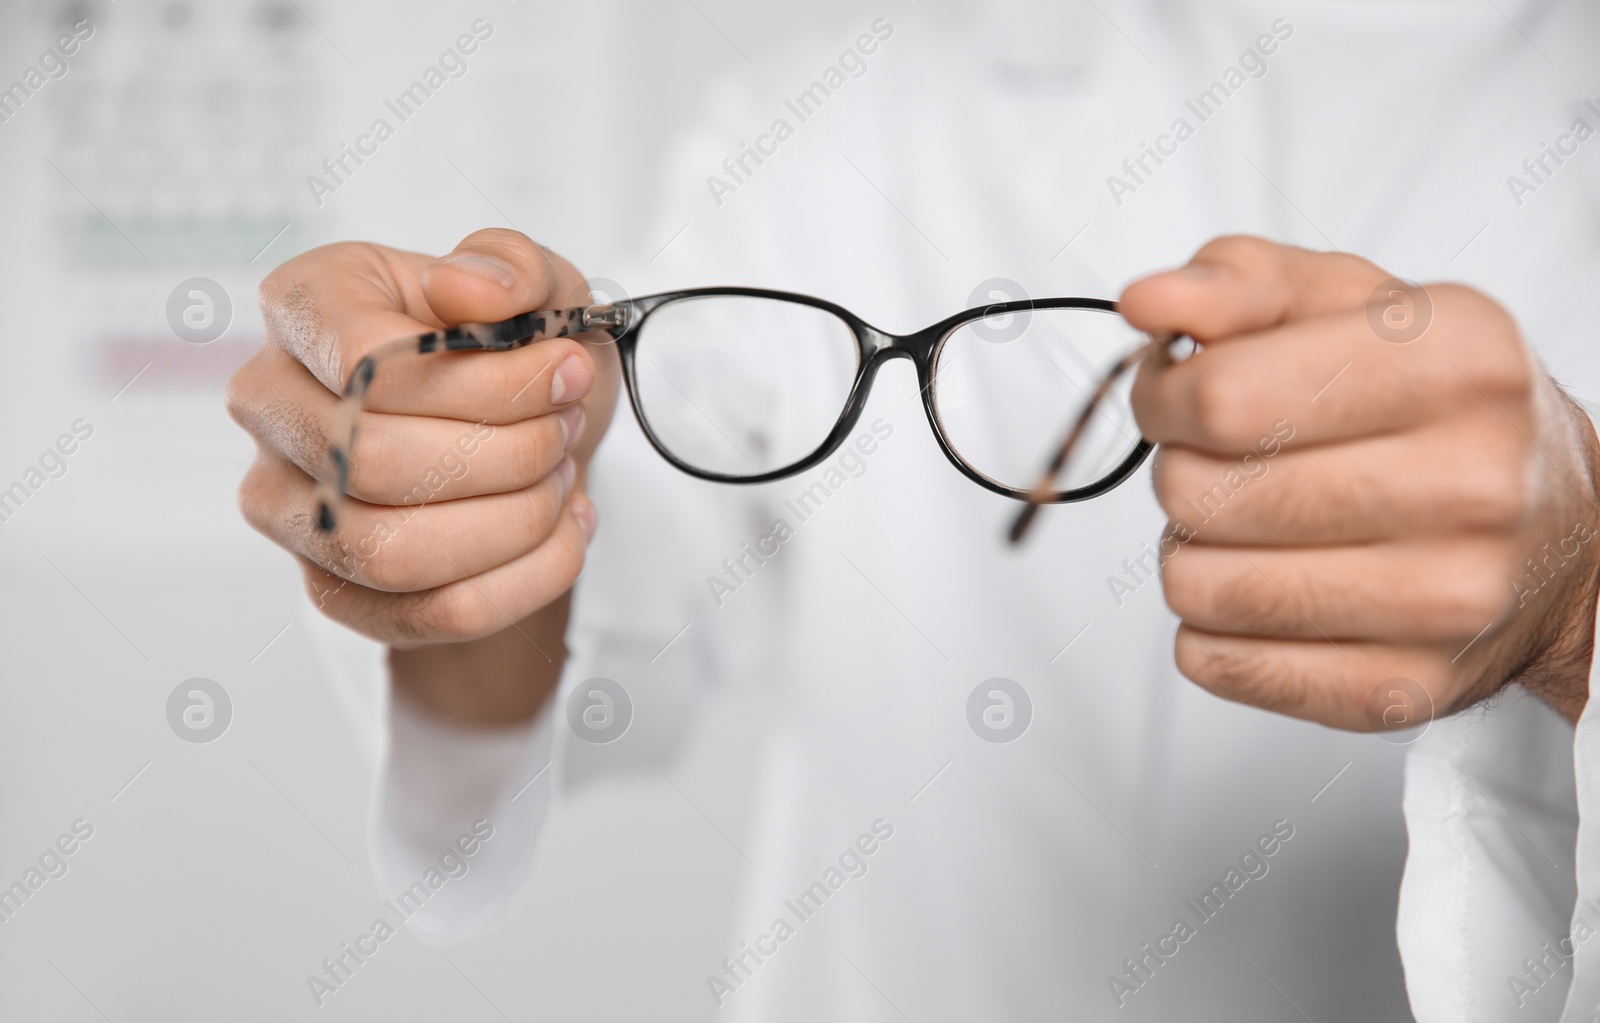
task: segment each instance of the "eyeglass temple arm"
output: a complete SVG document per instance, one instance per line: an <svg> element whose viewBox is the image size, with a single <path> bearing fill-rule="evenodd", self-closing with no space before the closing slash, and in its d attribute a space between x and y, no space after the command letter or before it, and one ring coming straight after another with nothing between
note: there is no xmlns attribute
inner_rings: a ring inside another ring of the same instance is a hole
<svg viewBox="0 0 1600 1023"><path fill-rule="evenodd" d="M1071 456L1094 414L1099 411L1100 404L1120 377L1148 357L1153 356L1163 364L1170 364L1172 360L1170 348L1177 337L1173 335L1160 335L1150 340L1121 359L1110 369L1097 386L1030 494L1008 533L1008 541L1015 546L1024 539L1042 505L1048 501L1056 479Z"/></svg>
<svg viewBox="0 0 1600 1023"><path fill-rule="evenodd" d="M326 466L318 482L316 528L321 533L332 533L337 526L337 510L349 485L350 468L349 453L354 442L355 420L380 366L401 355L456 351L510 351L543 339L563 337L585 332L602 331L614 334L628 328L632 307L621 302L567 308L531 311L494 323L468 323L384 343L359 361L347 382L333 418Z"/></svg>

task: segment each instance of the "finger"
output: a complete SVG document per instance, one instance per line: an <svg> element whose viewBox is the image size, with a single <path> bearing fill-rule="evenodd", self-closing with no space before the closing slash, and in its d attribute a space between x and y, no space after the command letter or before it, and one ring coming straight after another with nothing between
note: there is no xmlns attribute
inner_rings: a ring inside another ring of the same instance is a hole
<svg viewBox="0 0 1600 1023"><path fill-rule="evenodd" d="M1479 415L1417 430L1306 449L1287 449L1263 443L1238 459L1167 445L1157 450L1152 479L1158 500L1170 519L1180 522L1207 544L1252 546L1340 544L1515 529L1531 509L1529 459L1538 457L1523 436L1507 429L1492 408Z"/></svg>
<svg viewBox="0 0 1600 1023"><path fill-rule="evenodd" d="M470 234L449 253L422 268L420 282L423 296L436 318L442 323L493 322L539 308L589 305L590 297L582 278L572 266L520 232L493 227Z"/></svg>
<svg viewBox="0 0 1600 1023"><path fill-rule="evenodd" d="M549 604L572 587L582 567L593 522L593 506L583 494L574 493L546 541L511 562L420 593L387 592L351 583L310 561L301 558L306 588L314 603L335 620L387 645L405 648L433 643L471 641L514 627L518 621ZM544 655L553 659L563 651L547 650Z"/></svg>
<svg viewBox="0 0 1600 1023"><path fill-rule="evenodd" d="M1430 285L1434 322L1427 336L1416 344L1392 344L1375 335L1363 311L1347 312L1317 320L1288 323L1203 350L1180 362L1162 365L1146 359L1135 379L1131 402L1145 437L1225 454L1246 452L1271 424L1282 418L1294 426L1293 444L1301 446L1404 429L1465 410L1498 410L1517 431L1533 433L1530 398L1535 366L1509 317L1499 306L1471 288Z"/></svg>
<svg viewBox="0 0 1600 1023"><path fill-rule="evenodd" d="M363 412L357 416L347 493L371 504L397 505L442 501L524 489L544 478L580 438L586 414L580 405L570 405L560 411L502 425L432 417ZM306 475L316 477L323 472L338 399L289 355L269 346L252 359L229 385L228 405L233 417L261 443L295 464Z"/></svg>
<svg viewBox="0 0 1600 1023"><path fill-rule="evenodd" d="M489 408L494 422L507 422L574 402L588 394L595 377L596 346L609 345L610 336L597 332L566 339L550 338L513 352L448 354L398 359L384 366L366 395L365 406L378 411L411 412L420 395L437 394L442 401L463 394L472 409ZM450 253L421 268L419 283L424 300L440 323L494 322L536 309L585 307L592 301L586 281L571 264L518 231L494 228L471 233ZM480 420L485 413L480 411L466 417ZM468 379L451 380L453 373Z"/></svg>
<svg viewBox="0 0 1600 1023"><path fill-rule="evenodd" d="M292 463L264 451L249 470L240 491L240 507L249 524L281 546L313 562L326 571L374 589L398 592L421 591L474 575L519 558L546 540L558 520L573 482L575 463L566 459L543 481L520 491L398 508L350 501L342 511L337 529L331 534L316 530L312 515L314 482Z"/></svg>
<svg viewBox="0 0 1600 1023"><path fill-rule="evenodd" d="M1348 642L1336 648L1326 643L1210 634L1184 624L1177 632L1174 655L1180 672L1206 690L1225 699L1348 730L1366 732L1424 725L1447 713L1457 683L1448 662L1435 651L1420 647Z"/></svg>
<svg viewBox="0 0 1600 1023"><path fill-rule="evenodd" d="M595 359L615 358L606 344L586 341L590 334L537 341L520 349L497 352L440 352L402 355L383 364L362 403L365 409L396 414L427 415L500 425L543 414L575 403L589 394L596 375Z"/></svg>
<svg viewBox="0 0 1600 1023"><path fill-rule="evenodd" d="M268 339L307 367L328 390L341 394L347 377L364 356L387 342L432 331L447 325L430 305L421 280L435 260L430 256L361 243L341 243L312 250L278 267L263 282L259 293ZM541 342L512 352L447 354L398 358L383 367L367 396L368 407L381 411L503 423L580 399L594 375L593 355L578 337ZM442 306L453 313L475 312L471 320L495 320L583 295L576 304L585 304L588 295L576 270L527 241L530 251L514 284L506 288L452 265L439 269L435 285ZM487 292L478 306L471 305L472 291Z"/></svg>
<svg viewBox="0 0 1600 1023"><path fill-rule="evenodd" d="M1461 648L1489 627L1504 620L1512 603L1512 582L1520 576L1501 546L1486 540L1478 542L1458 540L1448 544L1375 545L1345 548L1254 549L1222 548L1191 541L1163 563L1162 574L1166 602L1186 624L1212 633L1324 642L1337 647L1349 640L1430 643Z"/></svg>
<svg viewBox="0 0 1600 1023"><path fill-rule="evenodd" d="M1185 267L1152 275L1129 285L1119 301L1119 311L1132 325L1149 333L1187 334L1204 344L1298 320L1314 318L1363 307L1375 287L1391 275L1364 259L1339 252L1318 252L1279 244L1247 235L1216 238L1202 247Z"/></svg>

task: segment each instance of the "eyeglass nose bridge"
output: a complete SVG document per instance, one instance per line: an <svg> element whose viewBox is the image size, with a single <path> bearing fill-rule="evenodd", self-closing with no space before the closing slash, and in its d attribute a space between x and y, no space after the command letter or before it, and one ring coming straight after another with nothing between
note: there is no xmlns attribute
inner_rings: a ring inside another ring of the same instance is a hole
<svg viewBox="0 0 1600 1023"><path fill-rule="evenodd" d="M863 323L858 326L858 337L860 342L863 368L870 366L875 369L887 360L895 358L908 358L920 367L925 364L938 337L938 331L934 328L926 329L910 334L894 334Z"/></svg>

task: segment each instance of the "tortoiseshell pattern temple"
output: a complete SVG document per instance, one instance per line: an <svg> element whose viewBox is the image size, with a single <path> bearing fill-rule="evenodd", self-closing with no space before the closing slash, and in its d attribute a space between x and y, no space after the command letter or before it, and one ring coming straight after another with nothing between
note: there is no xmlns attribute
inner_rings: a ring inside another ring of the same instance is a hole
<svg viewBox="0 0 1600 1023"><path fill-rule="evenodd" d="M510 351L542 339L571 336L582 332L605 329L603 307L587 306L562 309L531 311L500 322L463 324L382 344L358 363L347 382L335 415L328 456L328 469L319 482L316 523L319 532L330 533L337 527L336 509L348 487L350 472L349 452L354 444L356 417L381 365L401 355L466 351Z"/></svg>

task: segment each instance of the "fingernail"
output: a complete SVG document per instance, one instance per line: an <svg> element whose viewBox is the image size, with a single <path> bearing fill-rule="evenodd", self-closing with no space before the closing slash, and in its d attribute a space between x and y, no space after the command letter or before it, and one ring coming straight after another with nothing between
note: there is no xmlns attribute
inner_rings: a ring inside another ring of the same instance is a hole
<svg viewBox="0 0 1600 1023"><path fill-rule="evenodd" d="M566 451L571 449L577 442L581 436L586 416L584 410L581 405L574 405L560 412L558 416L562 429L562 450Z"/></svg>
<svg viewBox="0 0 1600 1023"><path fill-rule="evenodd" d="M551 404L557 404L578 399L586 393L592 381L592 372L585 360L578 356L571 354L558 367L554 375L551 390Z"/></svg>
<svg viewBox="0 0 1600 1023"><path fill-rule="evenodd" d="M436 264L449 266L489 281L507 289L511 288L516 282L515 270L508 264L496 258L472 253L460 253L445 256L438 260Z"/></svg>
<svg viewBox="0 0 1600 1023"><path fill-rule="evenodd" d="M574 516L577 520L584 534L586 541L591 541L595 533L597 525L597 510L591 501L586 498L574 499L572 508Z"/></svg>
<svg viewBox="0 0 1600 1023"><path fill-rule="evenodd" d="M556 466L554 473L560 484L560 489L563 496L570 493L575 476L576 468L575 464L570 457L566 457Z"/></svg>

